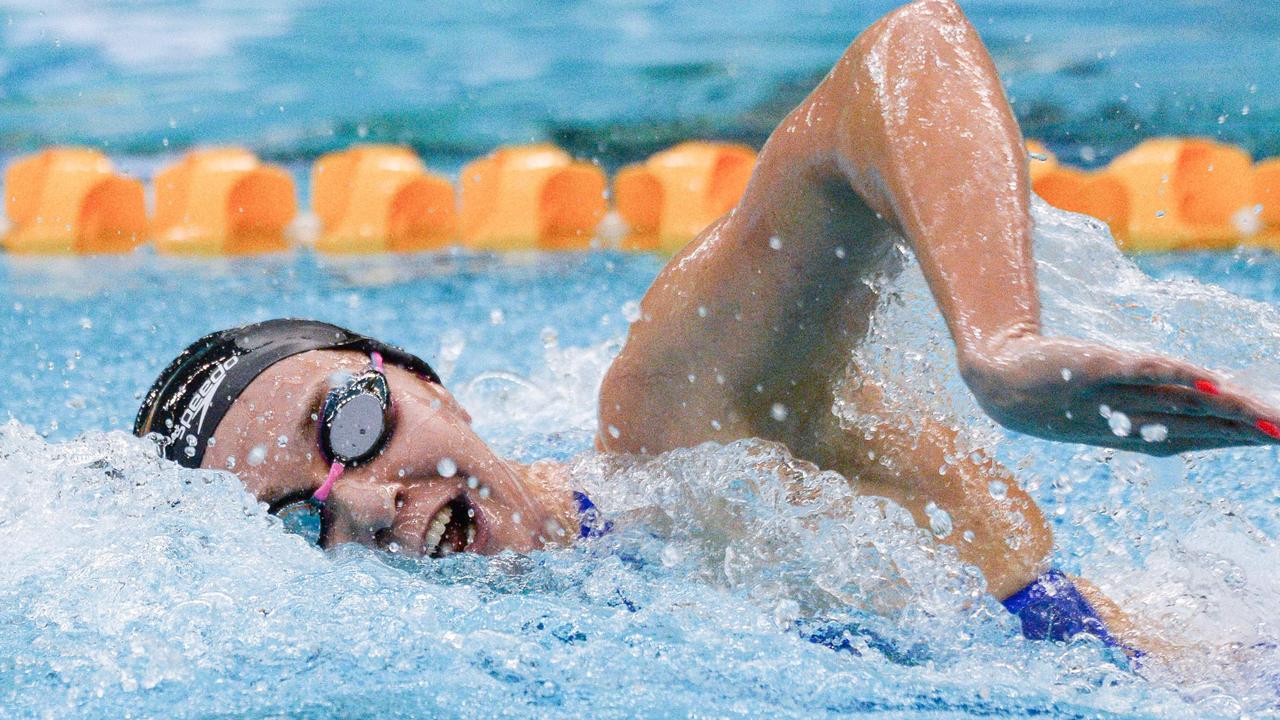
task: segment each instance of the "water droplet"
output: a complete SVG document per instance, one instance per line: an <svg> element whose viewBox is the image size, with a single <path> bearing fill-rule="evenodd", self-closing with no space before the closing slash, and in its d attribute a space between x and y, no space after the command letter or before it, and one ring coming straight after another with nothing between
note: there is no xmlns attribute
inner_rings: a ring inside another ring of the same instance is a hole
<svg viewBox="0 0 1280 720"><path fill-rule="evenodd" d="M456 474L457 470L457 464L452 458L444 457L439 460L436 467L437 472L441 477L450 478Z"/></svg>
<svg viewBox="0 0 1280 720"><path fill-rule="evenodd" d="M261 465L265 462L267 454L267 450L265 446L261 445L257 445L252 448L247 457L247 461L250 466L256 467Z"/></svg>
<svg viewBox="0 0 1280 720"><path fill-rule="evenodd" d="M1162 442L1167 438L1168 430L1166 426L1158 424L1145 424L1140 427L1140 435L1145 442Z"/></svg>
<svg viewBox="0 0 1280 720"><path fill-rule="evenodd" d="M80 319L79 324L80 328L86 330L92 329L93 325L92 321L88 317Z"/></svg>
<svg viewBox="0 0 1280 720"><path fill-rule="evenodd" d="M502 325L505 321L505 314L501 309L495 308L489 312L489 320L491 325Z"/></svg>
<svg viewBox="0 0 1280 720"><path fill-rule="evenodd" d="M226 469L230 470L234 470L236 466L236 460L235 456L229 456L226 458L225 465Z"/></svg>
<svg viewBox="0 0 1280 720"><path fill-rule="evenodd" d="M953 525L951 517L946 511L938 506L934 502L929 502L924 509L925 514L929 519L930 529L937 538L943 539L949 536L953 530Z"/></svg>
<svg viewBox="0 0 1280 720"><path fill-rule="evenodd" d="M633 323L641 319L641 315L640 304L636 301L629 301L624 303L621 309L622 314L626 322Z"/></svg>
<svg viewBox="0 0 1280 720"><path fill-rule="evenodd" d="M1119 437L1126 437L1131 434L1132 426L1130 419L1125 413L1118 411L1112 411L1108 419L1108 423L1113 434Z"/></svg>
<svg viewBox="0 0 1280 720"><path fill-rule="evenodd" d="M519 524L523 520L521 513L515 511L511 516L512 522Z"/></svg>
<svg viewBox="0 0 1280 720"><path fill-rule="evenodd" d="M846 249L842 246L837 246L834 251L835 257L838 259L845 259L847 255Z"/></svg>
<svg viewBox="0 0 1280 720"><path fill-rule="evenodd" d="M776 421L781 422L785 421L788 416L788 409L783 403L774 403L771 408L770 415Z"/></svg>
<svg viewBox="0 0 1280 720"><path fill-rule="evenodd" d="M282 435L277 438L277 447L284 448L288 446L289 439L286 435Z"/></svg>
<svg viewBox="0 0 1280 720"><path fill-rule="evenodd" d="M491 492L489 487L485 486L481 486L478 491L479 496L486 499L490 496Z"/></svg>
<svg viewBox="0 0 1280 720"><path fill-rule="evenodd" d="M1003 500L1007 497L1008 485L1004 481L998 480L993 480L988 483L988 490L991 497L997 500Z"/></svg>
<svg viewBox="0 0 1280 720"><path fill-rule="evenodd" d="M1072 377L1072 371L1068 368L1061 368L1061 374L1062 378L1065 382L1069 382Z"/></svg>
<svg viewBox="0 0 1280 720"><path fill-rule="evenodd" d="M774 250L779 250L782 246L782 241L780 237L776 236L772 236L769 240L769 247Z"/></svg>
<svg viewBox="0 0 1280 720"><path fill-rule="evenodd" d="M974 532L970 530L967 530L962 533L962 537L965 542L973 542L975 538Z"/></svg>
<svg viewBox="0 0 1280 720"><path fill-rule="evenodd" d="M706 306L699 306L697 309L697 313L699 317L705 318L708 313Z"/></svg>
<svg viewBox="0 0 1280 720"><path fill-rule="evenodd" d="M794 600L788 598L784 598L778 602L774 609L773 617L776 627L781 628L788 628L799 617L801 609L798 603Z"/></svg>
<svg viewBox="0 0 1280 720"><path fill-rule="evenodd" d="M472 476L467 478L467 484L468 488L474 490L479 486L479 481L477 477Z"/></svg>
<svg viewBox="0 0 1280 720"><path fill-rule="evenodd" d="M607 426L607 431L610 436L616 439L620 437L620 430L614 425L611 424Z"/></svg>
<svg viewBox="0 0 1280 720"><path fill-rule="evenodd" d="M684 554L682 550L673 543L669 543L663 547L660 553L660 557L662 564L666 567L672 567L679 564L684 559Z"/></svg>

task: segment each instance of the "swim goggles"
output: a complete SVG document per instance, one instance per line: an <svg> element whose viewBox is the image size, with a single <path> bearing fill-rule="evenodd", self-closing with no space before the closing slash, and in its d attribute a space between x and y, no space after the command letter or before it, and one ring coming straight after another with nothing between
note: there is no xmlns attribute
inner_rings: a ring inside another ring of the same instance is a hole
<svg viewBox="0 0 1280 720"><path fill-rule="evenodd" d="M312 543L319 543L323 524L321 511L336 482L346 470L373 459L383 450L390 435L391 399L381 354L375 351L370 353L370 366L368 370L352 376L326 394L316 421L319 448L331 465L324 483L306 500L292 502L274 511L289 531L302 536Z"/></svg>
<svg viewBox="0 0 1280 720"><path fill-rule="evenodd" d="M323 505L336 482L347 468L354 467L375 457L382 451L389 436L391 400L381 354L375 351L370 354L370 369L349 378L342 384L332 388L325 398L317 422L320 449L330 463L330 469L324 483L310 498L313 503Z"/></svg>

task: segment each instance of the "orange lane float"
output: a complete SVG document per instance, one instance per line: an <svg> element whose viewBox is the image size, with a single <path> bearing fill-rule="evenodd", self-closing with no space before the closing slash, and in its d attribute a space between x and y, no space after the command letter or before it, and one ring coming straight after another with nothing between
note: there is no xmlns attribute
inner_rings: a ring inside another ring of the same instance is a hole
<svg viewBox="0 0 1280 720"><path fill-rule="evenodd" d="M1049 204L1060 209L1089 215L1103 221L1109 226L1114 239L1123 249L1128 235L1129 198L1127 188L1117 180L1100 173L1090 173L1065 166L1038 141L1030 140L1026 142L1030 163L1030 176L1034 192Z"/></svg>
<svg viewBox="0 0 1280 720"><path fill-rule="evenodd" d="M155 246L160 253L184 255L236 255L278 252L289 248L285 230L298 211L293 179L284 169L262 163L249 151L238 148L212 148L189 152L178 162L160 171L154 179L156 206L153 226Z"/></svg>
<svg viewBox="0 0 1280 720"><path fill-rule="evenodd" d="M624 167L614 179L614 199L619 213L628 224L631 232L624 243L629 248L674 253L709 225L736 205L746 187L755 164L756 152L747 146L725 143L692 141L679 144L655 154L642 163Z"/></svg>
<svg viewBox="0 0 1280 720"><path fill-rule="evenodd" d="M1257 163L1255 167L1253 187L1253 198L1256 216L1261 227L1260 242L1270 247L1280 249L1280 158L1274 158Z"/></svg>
<svg viewBox="0 0 1280 720"><path fill-rule="evenodd" d="M5 210L13 226L4 238L4 246L10 252L24 254L89 254L130 252L145 238L147 227L143 186L139 181L116 174L109 159L95 149L58 147L20 158L7 167L5 178Z"/></svg>
<svg viewBox="0 0 1280 720"><path fill-rule="evenodd" d="M325 155L314 164L311 179L312 208L321 223L321 233L316 243L316 250L327 253L364 253L424 251L444 247L455 240L457 227L454 189L448 179L428 172L419 158L408 148L389 145L363 145Z"/></svg>
<svg viewBox="0 0 1280 720"><path fill-rule="evenodd" d="M552 145L540 144L500 148L489 155L466 165L461 171L459 226L463 242L467 247L486 250L559 249L586 249L606 211L605 174L594 164L574 160L568 153Z"/></svg>
<svg viewBox="0 0 1280 720"><path fill-rule="evenodd" d="M1105 174L1126 186L1130 200L1127 249L1137 251L1163 251L1177 249L1203 249L1227 247L1240 243L1251 221L1248 217L1253 205L1253 165L1249 155L1238 148L1208 140L1193 138L1160 138L1146 141L1118 157L1106 169Z"/></svg>
<svg viewBox="0 0 1280 720"><path fill-rule="evenodd" d="M1113 237L1122 249L1128 249L1129 221L1131 209L1128 189L1120 180L1104 173L1092 173L1061 166L1041 173L1033 182L1033 191L1048 203L1060 209L1089 215L1102 221L1108 225Z"/></svg>

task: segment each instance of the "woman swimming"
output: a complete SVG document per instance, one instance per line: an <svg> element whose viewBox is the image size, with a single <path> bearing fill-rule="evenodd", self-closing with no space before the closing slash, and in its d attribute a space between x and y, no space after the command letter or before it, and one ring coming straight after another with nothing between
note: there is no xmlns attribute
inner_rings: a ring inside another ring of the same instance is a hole
<svg viewBox="0 0 1280 720"><path fill-rule="evenodd" d="M1136 652L1147 648L1117 608L1090 587L1047 566L1053 535L1034 502L993 459L958 450L955 429L926 413L904 416L875 384L850 367L850 352L865 337L877 298L875 279L895 272L898 246L913 250L951 334L962 375L983 408L1005 427L1042 437L1161 455L1222 446L1275 443L1280 410L1252 400L1211 371L1170 359L1041 335L1031 242L1027 161L1020 133L979 36L951 0L921 0L887 15L859 36L828 75L770 136L740 204L686 247L656 278L600 391L598 449L647 455L701 443L755 437L782 443L796 456L842 474L859 492L890 498L925 524L930 503L950 514L955 530L946 541L985 575L990 592L1020 617L1028 636L1061 638L1085 631ZM471 430L469 417L421 359L321 322L273 321L203 337L166 369L143 404L134 431L159 434L165 455L191 467L233 468L251 493L275 510L308 498L323 506L322 545L355 542L416 554L523 551L603 530L602 524L559 466L546 461L524 466L501 459ZM1101 406L1124 411L1137 426L1163 426L1163 440L1113 432ZM890 420L856 431L841 425L831 409L837 400ZM998 499L986 490L993 479L1006 481L1010 492Z"/></svg>

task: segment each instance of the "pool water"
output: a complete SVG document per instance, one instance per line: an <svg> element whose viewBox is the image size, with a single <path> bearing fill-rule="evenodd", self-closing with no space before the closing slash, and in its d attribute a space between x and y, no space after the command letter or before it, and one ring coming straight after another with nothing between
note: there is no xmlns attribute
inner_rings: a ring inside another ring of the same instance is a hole
<svg viewBox="0 0 1280 720"><path fill-rule="evenodd" d="M1022 640L1012 619L984 592L979 575L931 535L948 533L945 522L921 530L895 505L853 495L844 479L789 458L783 449L754 441L694 448L640 461L593 454L596 388L661 260L652 255L597 253L492 257L459 253L336 262L305 254L211 264L140 256L69 261L2 259L0 393L0 495L0 716L147 716L816 717L848 715L899 717L1261 717L1277 715L1280 503L1273 449L1228 450L1159 459L1037 440L1004 432L980 414L958 377L944 329L913 265L887 285L870 340L850 359L885 383L894 398L954 419L971 448L984 448L1009 465L1054 521L1060 566L1087 575L1169 641L1190 646L1180 661L1133 666L1096 643L1055 644ZM225 472L185 470L156 459L148 444L127 435L139 397L168 358L204 331L280 315L316 317L380 336L424 355L473 414L480 433L510 457L565 459L575 480L619 523L617 533L566 550L421 562L350 546L324 553L284 529ZM1280 343L1280 256L1260 252L1123 258L1096 222L1036 205L1037 243L1048 328L1138 349L1161 349L1240 374L1263 394L1277 391L1273 360ZM808 489L800 503L781 477ZM856 423L858 408L833 408Z"/></svg>
<svg viewBox="0 0 1280 720"><path fill-rule="evenodd" d="M99 146L131 168L201 143L242 143L276 160L308 160L319 153L366 141L409 143L437 168L449 171L500 144L551 140L612 167L689 138L735 139L757 144L824 74L859 31L898 4L898 0L745 2L730 0L591 0L430 3L402 0L354 5L343 0L63 0L55 7L32 0L0 0L0 152L6 155L61 142ZM1280 155L1279 3L1248 0L962 0L961 5L990 47L1024 130L1070 161L1094 165L1154 134L1205 135L1241 145L1258 156Z"/></svg>

